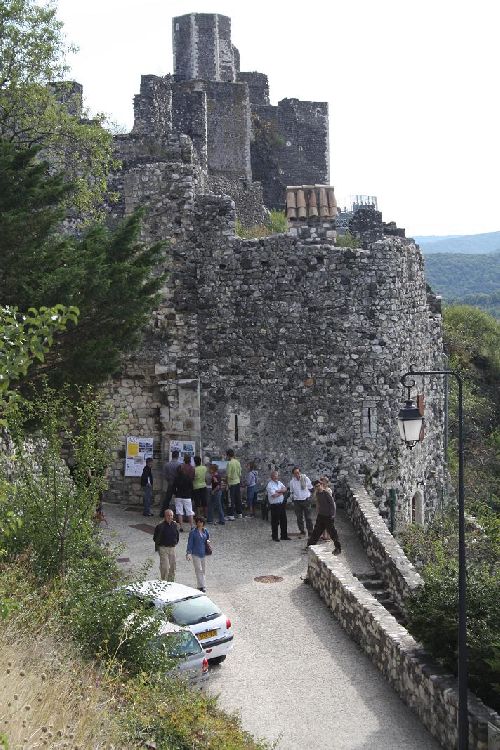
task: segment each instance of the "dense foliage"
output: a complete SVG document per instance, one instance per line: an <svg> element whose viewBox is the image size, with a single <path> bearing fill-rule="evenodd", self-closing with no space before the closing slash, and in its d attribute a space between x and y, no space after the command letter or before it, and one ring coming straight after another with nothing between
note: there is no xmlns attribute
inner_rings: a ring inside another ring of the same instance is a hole
<svg viewBox="0 0 500 750"><path fill-rule="evenodd" d="M5 411L16 395L11 386L12 381L16 381L26 376L30 367L34 361L44 362L45 357L53 344L55 334L66 329L67 323L76 324L79 312L76 307L67 308L61 305L57 305L51 308L43 307L39 309L29 308L27 312L19 312L16 307L0 307L0 426L5 426Z"/></svg>
<svg viewBox="0 0 500 750"><path fill-rule="evenodd" d="M444 316L444 332L450 367L462 375L464 383L465 486L467 522L466 535L468 573L467 586L469 670L471 688L491 706L500 709L500 641L498 635L498 623L500 619L500 574L498 563L500 556L500 323L482 311L466 306L446 308ZM451 500L449 505L424 528L412 526L403 533L402 539L406 552L421 571L425 584L409 604L409 621L411 631L439 661L455 672L457 663L458 537L456 505ZM449 464L452 481L456 491L457 479L457 389L452 379L450 402L450 430L451 434Z"/></svg>
<svg viewBox="0 0 500 750"><path fill-rule="evenodd" d="M47 389L31 403L24 400L17 403L10 409L8 416L9 435L13 443L10 458L14 480L10 484L8 493L0 509L16 514L23 522L15 536L6 539L6 549L11 558L29 548L34 571L42 579L49 579L66 571L71 564L77 562L93 543L95 510L106 483L104 473L110 459L111 426L103 417L103 404L94 392L87 390L77 399L70 398L64 391L57 392ZM34 422L38 429L26 439L27 426Z"/></svg>
<svg viewBox="0 0 500 750"><path fill-rule="evenodd" d="M62 304L79 307L79 327L69 326L59 335L44 361L31 371L30 380L37 379L45 373L53 385L99 383L119 368L121 353L133 349L156 304L163 276L154 272L163 250L161 243L147 246L139 241L142 212L138 210L112 231L100 222L89 226L79 236L58 234L60 222L65 214L64 198L72 191L60 175L52 173L48 164L37 160L39 149L35 147L19 152L15 145L0 140L0 297L5 304L16 305L21 309L36 306Z"/></svg>
<svg viewBox="0 0 500 750"><path fill-rule="evenodd" d="M479 308L481 310L489 314L498 320L500 319L500 291L497 291L490 294L479 293L475 294L468 294L459 299L450 299L449 304L461 304Z"/></svg>
<svg viewBox="0 0 500 750"><path fill-rule="evenodd" d="M465 483L467 496L470 500L481 501L500 511L500 322L478 309L466 306L453 306L444 311L444 336L450 367L462 374L464 382ZM456 486L457 465L456 448L457 422L457 390L452 381L449 413L451 438L450 469Z"/></svg>
<svg viewBox="0 0 500 750"><path fill-rule="evenodd" d="M458 566L457 558L458 536L456 507L452 506L436 516L426 528L411 526L404 533L402 538L405 550L420 570L426 585L409 601L408 613L410 630L441 663L455 673L457 668ZM498 569L500 550L500 517L487 506L472 502L475 515L469 515L466 527L468 575L467 580L468 642L469 683L472 690L496 710L500 709L500 686L498 678L500 663L500 642L498 636L498 624L500 617L500 577Z"/></svg>
<svg viewBox="0 0 500 750"><path fill-rule="evenodd" d="M107 175L113 163L111 135L101 126L105 119L102 115L89 119L88 112L76 112L76 102L72 101L70 84L61 93L65 103L58 102L49 83L61 80L67 70L65 56L68 50L64 37L61 22L56 19L56 9L53 3L40 4L32 0L0 0L0 137L12 141L19 149L39 145L64 174L65 180L73 182L76 189L71 203L80 211L89 214L99 210L107 188Z"/></svg>
<svg viewBox="0 0 500 750"><path fill-rule="evenodd" d="M484 309L483 305L495 308L495 303L498 308L498 297L500 286L500 252L495 253L472 255L443 253L425 256L425 265L426 277L434 292L441 294L446 302L464 302L467 296L467 304L473 304ZM496 304L494 299L489 295L497 295Z"/></svg>

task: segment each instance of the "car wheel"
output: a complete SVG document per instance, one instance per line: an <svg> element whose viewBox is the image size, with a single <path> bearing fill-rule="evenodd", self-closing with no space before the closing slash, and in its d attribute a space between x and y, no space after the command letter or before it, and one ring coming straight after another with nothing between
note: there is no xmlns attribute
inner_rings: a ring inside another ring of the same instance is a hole
<svg viewBox="0 0 500 750"><path fill-rule="evenodd" d="M208 660L210 665L216 665L221 663L226 659L226 655L224 655L214 658Z"/></svg>

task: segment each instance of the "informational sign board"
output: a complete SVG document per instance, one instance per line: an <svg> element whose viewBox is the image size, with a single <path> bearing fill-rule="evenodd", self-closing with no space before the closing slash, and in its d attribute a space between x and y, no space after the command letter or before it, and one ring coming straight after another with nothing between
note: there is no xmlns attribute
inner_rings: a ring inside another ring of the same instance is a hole
<svg viewBox="0 0 500 750"><path fill-rule="evenodd" d="M196 445L195 441L183 440L171 440L169 447L169 460L172 460L172 451L176 450L179 451L179 455L181 462L185 454L190 455L191 459L191 465L194 465L194 457L196 450Z"/></svg>
<svg viewBox="0 0 500 750"><path fill-rule="evenodd" d="M153 457L153 438L143 437L127 436L126 441L125 476L132 477L140 477L147 460L145 459Z"/></svg>

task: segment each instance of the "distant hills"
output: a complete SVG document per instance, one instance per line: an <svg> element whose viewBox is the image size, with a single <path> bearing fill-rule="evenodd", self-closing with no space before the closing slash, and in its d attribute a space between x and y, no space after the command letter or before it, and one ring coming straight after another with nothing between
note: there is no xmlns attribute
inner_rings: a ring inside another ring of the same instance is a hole
<svg viewBox="0 0 500 750"><path fill-rule="evenodd" d="M500 249L500 231L470 235L430 236L417 236L414 238L425 255L441 253L468 254L484 254L494 252Z"/></svg>

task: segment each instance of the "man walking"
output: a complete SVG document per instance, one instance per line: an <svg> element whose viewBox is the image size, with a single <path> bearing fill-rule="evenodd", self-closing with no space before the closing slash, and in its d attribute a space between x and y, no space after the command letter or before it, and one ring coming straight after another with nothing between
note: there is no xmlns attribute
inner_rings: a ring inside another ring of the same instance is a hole
<svg viewBox="0 0 500 750"><path fill-rule="evenodd" d="M179 541L179 533L177 525L174 520L174 516L172 510L168 509L164 513L164 521L158 524L155 528L153 538L155 545L155 550L159 553L160 559L160 575L162 580L175 581L176 560L175 548Z"/></svg>
<svg viewBox="0 0 500 750"><path fill-rule="evenodd" d="M193 484L192 479L184 472L185 463L178 467L173 487L173 493L175 496L175 508L179 527L179 531L183 532L182 522L185 514L188 518L191 529L193 526L193 519L194 513L192 509L192 504Z"/></svg>
<svg viewBox="0 0 500 750"><path fill-rule="evenodd" d="M146 464L143 469L140 482L143 492L143 515L148 517L153 516L151 509L153 494L153 482L152 465L153 461L151 457L146 459Z"/></svg>
<svg viewBox="0 0 500 750"><path fill-rule="evenodd" d="M299 530L299 537L303 538L305 534L304 519L308 533L310 536L313 530L313 525L311 515L311 496L312 484L309 478L304 474L302 474L299 467L295 466L292 471L292 478L290 482L290 491Z"/></svg>
<svg viewBox="0 0 500 750"><path fill-rule="evenodd" d="M271 522L272 538L274 542L279 542L278 531L279 526L280 532L281 540L290 540L287 534L287 525L286 506L284 499L287 489L284 484L279 481L279 473L275 470L271 472L271 477L266 489L271 513Z"/></svg>
<svg viewBox="0 0 500 750"><path fill-rule="evenodd" d="M241 465L238 459L235 458L234 450L228 448L226 455L228 460L227 469L227 481L230 498L230 503L229 520L234 520L235 516L240 519L242 518L241 483Z"/></svg>
<svg viewBox="0 0 500 750"><path fill-rule="evenodd" d="M309 537L307 545L305 549L317 543L324 530L328 532L334 543L334 550L332 554L337 555L341 553L341 546L336 528L335 529L334 521L336 513L336 506L332 491L328 491L324 483L320 481L317 485L315 493L318 511L315 527Z"/></svg>
<svg viewBox="0 0 500 750"><path fill-rule="evenodd" d="M165 479L167 483L167 488L165 496L160 509L160 517L164 518L164 511L169 507L173 494L173 487L177 470L180 464L179 457L179 450L172 450L172 457L171 461L167 462L165 466L164 473Z"/></svg>

